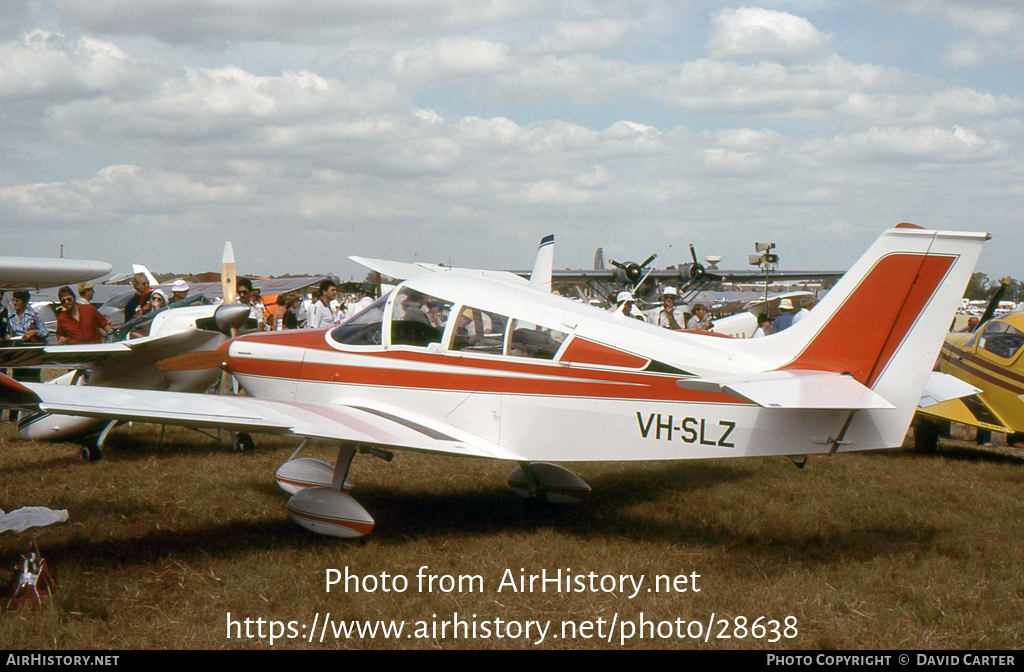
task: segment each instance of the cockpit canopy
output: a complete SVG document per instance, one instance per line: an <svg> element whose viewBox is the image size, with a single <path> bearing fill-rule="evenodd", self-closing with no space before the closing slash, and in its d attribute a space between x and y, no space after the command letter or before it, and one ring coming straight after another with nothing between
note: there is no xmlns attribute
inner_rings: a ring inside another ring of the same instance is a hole
<svg viewBox="0 0 1024 672"><path fill-rule="evenodd" d="M403 285L390 294L377 300L361 312L334 329L330 336L338 344L360 346L380 345L426 347L433 344L451 351L492 355L554 359L569 334L565 332L541 326L517 317L486 310L467 304L457 305L452 301L430 295Z"/></svg>

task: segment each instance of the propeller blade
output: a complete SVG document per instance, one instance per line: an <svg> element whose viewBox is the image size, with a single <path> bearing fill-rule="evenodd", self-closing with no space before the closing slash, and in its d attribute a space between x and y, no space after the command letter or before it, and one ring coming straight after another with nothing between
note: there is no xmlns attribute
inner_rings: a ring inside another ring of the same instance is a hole
<svg viewBox="0 0 1024 672"><path fill-rule="evenodd" d="M227 304L235 303L237 301L235 260L232 245L229 240L225 245L222 257L221 278L223 301Z"/></svg>
<svg viewBox="0 0 1024 672"><path fill-rule="evenodd" d="M159 371L190 371L217 368L228 370L229 359L227 351L210 350L187 353L159 361L155 365Z"/></svg>
<svg viewBox="0 0 1024 672"><path fill-rule="evenodd" d="M644 268L646 267L657 258L658 254L652 254L651 256L647 258L644 262L640 264L640 268Z"/></svg>
<svg viewBox="0 0 1024 672"><path fill-rule="evenodd" d="M705 270L703 265L698 262L695 250L695 246L691 243L689 246L690 251L693 261L693 265L690 269L689 274L691 279L702 279L705 275Z"/></svg>
<svg viewBox="0 0 1024 672"><path fill-rule="evenodd" d="M1007 288L1007 283L1003 282L995 293L986 308L974 330L975 332L992 317L1001 299Z"/></svg>

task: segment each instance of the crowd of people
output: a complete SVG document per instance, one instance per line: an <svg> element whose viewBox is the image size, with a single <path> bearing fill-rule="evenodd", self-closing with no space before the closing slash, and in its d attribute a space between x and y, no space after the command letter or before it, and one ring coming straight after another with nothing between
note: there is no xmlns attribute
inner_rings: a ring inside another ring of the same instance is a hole
<svg viewBox="0 0 1024 672"><path fill-rule="evenodd" d="M27 291L14 291L6 302L4 291L0 290L0 342L7 346L37 345L46 343L52 335L58 344L85 344L102 342L115 331L113 326L92 302L95 292L94 284L85 282L77 285L77 292L69 286L60 287L57 294L58 302L53 306L56 317L56 329L48 329L44 320L31 305L31 294ZM338 295L336 282L329 280L322 281L308 298L299 290L276 296L276 302L269 311L261 295L261 288L247 277L237 280L237 300L249 306L258 331L333 327L358 313L373 302L374 287L367 283L360 286L358 292L346 302ZM142 319L188 298L189 284L182 279L174 280L169 290L160 287L152 288L146 274L138 273L130 279L134 293L124 307L124 322L128 327L127 338L136 338L148 335L152 320Z"/></svg>
<svg viewBox="0 0 1024 672"><path fill-rule="evenodd" d="M610 309L617 314L658 325L663 328L676 331L710 331L714 325L706 305L695 303L691 306L679 305L679 290L672 286L666 286L662 289L660 297L663 304L658 309L645 313L636 305L637 301L632 292L622 291L617 295L616 302ZM767 313L762 313L757 316L757 327L751 336L755 338L783 331L805 317L810 312L805 308L797 309L790 298L784 298L778 301L778 314L773 318Z"/></svg>

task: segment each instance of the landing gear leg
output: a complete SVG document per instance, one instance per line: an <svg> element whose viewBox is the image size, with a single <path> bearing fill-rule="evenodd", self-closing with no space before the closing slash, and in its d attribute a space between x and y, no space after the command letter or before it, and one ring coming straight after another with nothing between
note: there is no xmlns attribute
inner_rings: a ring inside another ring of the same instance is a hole
<svg viewBox="0 0 1024 672"><path fill-rule="evenodd" d="M103 456L103 448L106 440L110 432L117 424L118 420L111 420L106 425L94 443L87 443L81 446L79 456L82 461L89 462L93 462L101 460Z"/></svg>
<svg viewBox="0 0 1024 672"><path fill-rule="evenodd" d="M332 479L331 488L336 491L341 492L346 481L351 464L357 451L357 447L353 444L343 443L340 448Z"/></svg>

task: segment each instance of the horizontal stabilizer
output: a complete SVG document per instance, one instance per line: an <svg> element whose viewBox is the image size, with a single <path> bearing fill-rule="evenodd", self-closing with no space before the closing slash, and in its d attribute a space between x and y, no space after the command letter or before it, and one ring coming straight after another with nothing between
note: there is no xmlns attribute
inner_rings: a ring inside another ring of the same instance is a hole
<svg viewBox="0 0 1024 672"><path fill-rule="evenodd" d="M947 401L961 398L981 393L982 390L953 376L939 372L933 371L929 378L919 403L919 407L926 408Z"/></svg>
<svg viewBox="0 0 1024 672"><path fill-rule="evenodd" d="M718 380L702 379L679 379L676 384L681 388L701 391L722 392L747 400L766 408L828 410L894 409L893 405L885 399L857 381L852 376L836 373L815 371L785 370Z"/></svg>

